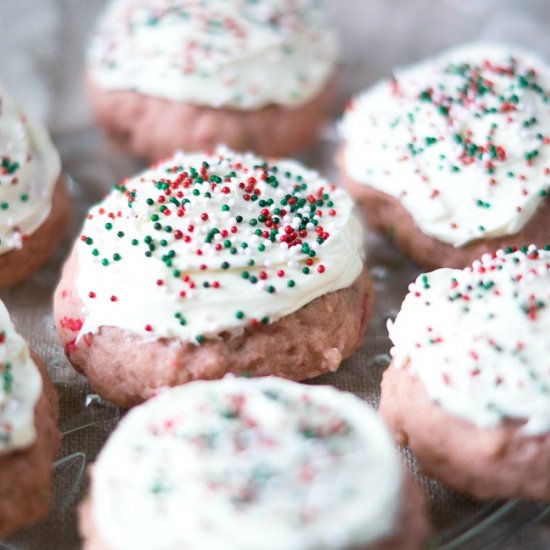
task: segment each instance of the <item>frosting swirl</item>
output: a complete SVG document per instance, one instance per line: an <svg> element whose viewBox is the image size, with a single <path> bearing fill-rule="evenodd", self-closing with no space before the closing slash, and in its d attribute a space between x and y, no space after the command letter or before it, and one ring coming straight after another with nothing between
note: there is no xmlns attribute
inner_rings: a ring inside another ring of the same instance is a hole
<svg viewBox="0 0 550 550"><path fill-rule="evenodd" d="M483 428L497 426L506 419L525 421L522 431L527 434L536 435L550 431L550 371L548 367L550 346L550 246L543 250L532 246L521 250L488 254L465 270L441 269L422 275L412 284L394 323L388 322L389 335L394 345L392 355L397 369L410 362L410 372L422 382L429 397L447 412Z"/></svg>
<svg viewBox="0 0 550 550"><path fill-rule="evenodd" d="M34 421L34 409L42 390L42 380L37 367L31 358L29 349L25 341L15 330L4 305L0 300L0 457L3 453L27 447L33 443L36 437Z"/></svg>
<svg viewBox="0 0 550 550"><path fill-rule="evenodd" d="M242 379L227 378L213 382L196 382L168 390L129 412L108 441L93 468L91 490L91 515L98 536L113 550L128 548L148 550L166 548L255 550L259 549L314 550L362 547L391 533L395 526L403 477L398 455L385 428L373 411L354 396L327 386L306 386L274 378Z"/></svg>
<svg viewBox="0 0 550 550"><path fill-rule="evenodd" d="M397 71L391 79L379 83L354 100L345 114L341 127L344 144L343 155L346 172L355 181L372 187L398 199L424 233L454 246L460 246L473 240L513 234L524 226L547 195L550 185L550 68L539 59L531 54L503 46L476 44L449 51L411 68Z"/></svg>
<svg viewBox="0 0 550 550"><path fill-rule="evenodd" d="M60 159L45 128L24 114L16 103L0 85L0 254L22 247L26 237L36 230L44 221L50 212L52 195L61 170Z"/></svg>
<svg viewBox="0 0 550 550"><path fill-rule="evenodd" d="M92 79L101 88L109 90L133 90L146 95L205 106L244 109L257 109L271 104L298 105L306 102L322 89L334 69L337 49L335 35L329 24L322 1L317 0L114 0L109 6L101 19L88 52L88 63Z"/></svg>
<svg viewBox="0 0 550 550"><path fill-rule="evenodd" d="M84 321L78 337L104 326L117 326L139 335L198 342L226 331L242 331L244 327L276 320L297 310L321 295L350 286L363 270L362 230L349 197L316 173L291 160L281 160L273 164L251 154L239 154L221 149L211 155L178 153L147 171L116 186L108 196L89 212L76 247L80 267L76 279L77 292L84 305Z"/></svg>

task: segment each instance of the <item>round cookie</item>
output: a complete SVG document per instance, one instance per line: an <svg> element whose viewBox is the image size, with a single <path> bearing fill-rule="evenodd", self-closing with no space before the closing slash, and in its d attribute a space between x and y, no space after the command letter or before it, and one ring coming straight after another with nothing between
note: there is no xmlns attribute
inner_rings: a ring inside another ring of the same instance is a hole
<svg viewBox="0 0 550 550"><path fill-rule="evenodd" d="M45 128L22 112L18 104L0 87L0 289L12 286L22 281L38 268L53 252L67 229L70 208L70 200L62 177L60 159Z"/></svg>
<svg viewBox="0 0 550 550"><path fill-rule="evenodd" d="M56 426L58 416L57 395L44 367L38 358L34 356L21 336L16 333L4 305L0 301L0 540L22 527L31 524L46 515L51 491L51 475L52 463L59 448L61 436Z"/></svg>
<svg viewBox="0 0 550 550"><path fill-rule="evenodd" d="M103 202L91 209L55 292L54 312L60 339L72 364L87 376L97 393L125 408L152 396L159 387L182 384L192 380L219 378L229 372L254 376L273 375L299 380L335 370L360 344L372 308L370 280L363 262L363 232L348 195L296 161L282 160L273 165L251 154L240 154L221 149L213 155L181 153L116 186Z"/></svg>
<svg viewBox="0 0 550 550"><path fill-rule="evenodd" d="M383 376L380 412L398 441L409 446L425 471L451 487L479 498L519 498L550 501L550 479L547 472L550 459L550 373L548 368L550 317L550 247L542 250L532 246L521 250L488 254L465 270L442 269L420 276L410 290L394 323L389 323L389 333L393 344L392 363Z"/></svg>
<svg viewBox="0 0 550 550"><path fill-rule="evenodd" d="M212 150L220 143L239 151L251 150L265 156L285 156L305 148L313 139L320 124L327 118L332 96L332 83L336 59L336 37L321 2L310 0L262 0L251 2L247 0L205 0L112 0L101 18L88 50L87 85L93 110L98 123L120 147L152 161L170 155L177 149L192 151Z"/></svg>
<svg viewBox="0 0 550 550"><path fill-rule="evenodd" d="M391 79L378 83L351 102L341 124L342 145L338 157L342 183L359 204L371 226L387 234L398 247L424 268L451 267L464 268L485 253L506 247L534 243L542 246L550 241L550 109L550 67L533 55L510 47L487 44L474 44L448 51L410 68L398 70Z"/></svg>
<svg viewBox="0 0 550 550"><path fill-rule="evenodd" d="M400 460L386 429L372 410L353 395L325 386L308 386L270 377L250 380L228 376L220 381L196 382L164 392L126 415L92 466L90 494L80 511L80 526L86 550L153 549L168 548L253 550L257 549L318 550L414 549L419 548L428 531L422 494L402 470Z"/></svg>

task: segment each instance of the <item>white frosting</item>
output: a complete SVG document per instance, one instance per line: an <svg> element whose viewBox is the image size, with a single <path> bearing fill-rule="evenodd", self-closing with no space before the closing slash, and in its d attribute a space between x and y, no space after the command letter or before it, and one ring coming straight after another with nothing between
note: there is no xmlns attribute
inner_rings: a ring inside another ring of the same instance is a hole
<svg viewBox="0 0 550 550"><path fill-rule="evenodd" d="M447 412L483 428L497 426L505 419L524 420L523 433L534 435L550 431L550 371L548 361L550 354L550 250L538 250L532 245L527 252L504 253L500 251L495 255L486 255L466 270L441 269L421 276L411 286L394 324L388 323L390 337L394 345L392 352L395 367L399 368L410 362L410 373L421 381L429 397Z"/></svg>
<svg viewBox="0 0 550 550"><path fill-rule="evenodd" d="M80 268L76 277L76 287L84 306L84 321L78 338L103 326L116 326L136 334L195 341L228 330L241 330L248 325L276 320L297 310L321 295L350 286L363 270L362 230L349 197L341 190L329 184L318 174L291 160L280 160L274 166L251 154L238 154L221 149L211 156L180 153L116 187L101 203L91 209L76 246ZM199 177L204 160L210 165Z"/></svg>
<svg viewBox="0 0 550 550"><path fill-rule="evenodd" d="M257 109L271 104L298 105L306 102L322 89L334 70L337 49L335 35L329 24L324 8L319 0L113 0L100 20L88 54L88 65L92 79L101 88L109 90L132 90L147 95L175 101L215 107L227 107L243 109Z"/></svg>
<svg viewBox="0 0 550 550"><path fill-rule="evenodd" d="M29 349L25 341L15 330L4 305L0 300L0 457L3 453L27 447L33 443L36 437L34 418L34 409L42 390L42 380L37 367L31 358Z"/></svg>
<svg viewBox="0 0 550 550"><path fill-rule="evenodd" d="M47 217L50 211L53 191L60 174L61 166L59 157L45 128L22 113L18 106L0 85L0 254L22 247L25 238L37 229Z"/></svg>
<svg viewBox="0 0 550 550"><path fill-rule="evenodd" d="M112 550L165 550L179 548L191 550L277 550L336 550L369 544L394 532L403 478L398 456L385 427L372 410L354 396L326 386L306 386L274 378L246 379L227 378L220 381L193 383L166 391L128 413L106 444L93 468L91 491L91 514L97 536Z"/></svg>
<svg viewBox="0 0 550 550"><path fill-rule="evenodd" d="M476 44L449 51L413 67L397 71L394 78L377 84L354 100L345 114L341 127L344 144L343 156L346 172L356 182L370 186L398 199L424 234L458 247L475 239L501 236L518 232L531 217L550 189L550 68L533 55L503 46Z"/></svg>

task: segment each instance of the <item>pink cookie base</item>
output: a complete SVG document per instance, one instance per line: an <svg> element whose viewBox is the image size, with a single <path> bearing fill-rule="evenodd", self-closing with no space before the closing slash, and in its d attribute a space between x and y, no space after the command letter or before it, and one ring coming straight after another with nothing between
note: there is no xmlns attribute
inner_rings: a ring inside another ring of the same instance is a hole
<svg viewBox="0 0 550 550"><path fill-rule="evenodd" d="M216 339L208 339L199 346L194 343L163 339L151 340L130 333L118 327L102 326L96 334L86 334L76 343L76 338L82 324L82 304L74 285L78 270L76 254L74 250L64 268L62 277L54 296L54 315L60 339L70 361L76 369L86 375L98 395L123 407L133 406L154 395L160 387L180 385L197 379L218 379L229 373L254 376L274 375L293 380L301 380L336 370L342 361L359 346L372 311L372 293L370 279L366 269L350 287L322 296L293 313L270 324L247 327L239 336L225 333Z"/></svg>
<svg viewBox="0 0 550 550"><path fill-rule="evenodd" d="M315 97L304 104L294 108L274 105L250 111L222 108L213 108L183 103L147 96L131 91L113 91L101 89L88 78L87 83L88 93L95 118L98 124L119 148L151 161L155 161L168 156L179 148L187 152L200 151L212 151L218 145L223 144L236 151L251 151L266 157L290 156L306 148L313 140L320 125L329 117L332 100L332 82L328 83Z"/></svg>
<svg viewBox="0 0 550 550"><path fill-rule="evenodd" d="M408 367L398 369L391 365L384 374L379 412L389 427L398 443L409 446L425 472L452 488L480 499L503 498L520 498L534 500L550 501L550 433L535 437L523 436L520 423L508 421L496 428L480 429L466 421L449 415L440 407L430 401L420 380L410 375Z"/></svg>

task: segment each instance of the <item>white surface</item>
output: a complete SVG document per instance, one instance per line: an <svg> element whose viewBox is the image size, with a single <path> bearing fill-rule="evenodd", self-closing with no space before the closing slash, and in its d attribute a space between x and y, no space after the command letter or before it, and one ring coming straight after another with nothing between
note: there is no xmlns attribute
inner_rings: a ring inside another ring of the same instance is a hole
<svg viewBox="0 0 550 550"><path fill-rule="evenodd" d="M145 95L188 104L248 110L262 108L272 104L298 106L308 102L325 87L333 73L337 54L336 36L326 17L326 12L310 0L295 0L290 4L285 0L265 0L261 2L214 0L189 1L177 10L171 0L115 0L104 13L94 34L88 54L88 73L95 85L104 90L136 91Z"/></svg>
<svg viewBox="0 0 550 550"><path fill-rule="evenodd" d="M78 337L97 332L102 326L114 326L145 337L178 339L194 342L196 337L215 337L226 330L240 332L252 322L256 323L267 317L271 322L292 313L320 296L351 286L363 269L363 231L349 195L339 188L331 189L325 179L295 161L283 160L269 166L268 172L253 168L264 163L263 159L251 154L239 154L220 148L214 156L178 153L173 158L125 182L124 187L136 197L130 204L127 195L115 188L102 203L93 208L81 232L94 243L77 240L79 270L75 285L84 307L84 323ZM193 168L199 172L204 161L210 165L204 179L219 177L219 184L195 183L183 177L183 170L190 175ZM273 242L262 234L272 230L260 220L265 210L279 222ZM306 203L293 213L284 196L291 195ZM307 197L321 198L325 194L329 196L312 214ZM168 196L155 185L164 177L172 182ZM304 227L305 235L298 234L302 216L310 220ZM294 191L298 178L308 187L303 191ZM244 199L258 189L259 201ZM248 183L248 177L255 182L248 188L240 189L240 182ZM262 175L277 180L277 187L262 179ZM174 255L168 266L163 259L169 253ZM221 179L234 171L236 175L226 182ZM259 206L262 201L273 201L272 205ZM177 194L179 202L177 207L171 201ZM288 244L288 230L295 242ZM145 239L152 239L152 253ZM321 245L317 240L321 234L325 240ZM174 230L166 233L165 224Z"/></svg>
<svg viewBox="0 0 550 550"><path fill-rule="evenodd" d="M25 448L32 444L36 437L34 410L42 390L42 379L37 367L31 358L29 348L23 337L16 332L4 304L0 300L0 439L0 458L3 453Z"/></svg>
<svg viewBox="0 0 550 550"><path fill-rule="evenodd" d="M7 165L0 170L0 203L5 206L0 213L0 254L21 248L25 239L40 227L51 211L52 198L61 168L61 160L44 126L22 110L7 91L0 84L0 147L2 162Z"/></svg>
<svg viewBox="0 0 550 550"><path fill-rule="evenodd" d="M550 251L538 250L533 246L528 253L520 252L509 254L499 251L495 259L488 254L465 270L441 269L422 275L412 284L394 323L389 322L389 334L394 346L391 351L395 368L401 368L410 362L410 373L421 381L429 398L446 412L482 428L500 426L507 418L525 422L521 431L527 435L547 434L550 430L550 372L547 365L550 352L550 309L547 304L550 297Z"/></svg>
<svg viewBox="0 0 550 550"><path fill-rule="evenodd" d="M528 51L495 43L473 43L450 50L402 70L395 70L393 78L380 81L357 96L349 103L339 129L344 141L343 157L346 173L354 182L373 188L397 199L409 213L417 226L424 234L457 247L479 239L495 238L515 234L527 224L547 195L550 185L550 110L548 102L550 91L550 66ZM477 85L482 80L486 86Z"/></svg>
<svg viewBox="0 0 550 550"><path fill-rule="evenodd" d="M221 381L195 382L165 392L134 409L124 418L102 451L93 469L90 509L98 537L113 550L283 550L341 550L364 547L393 533L399 508L403 477L399 458L386 428L375 413L354 396L324 386L312 387L275 378L249 379L227 377Z"/></svg>

